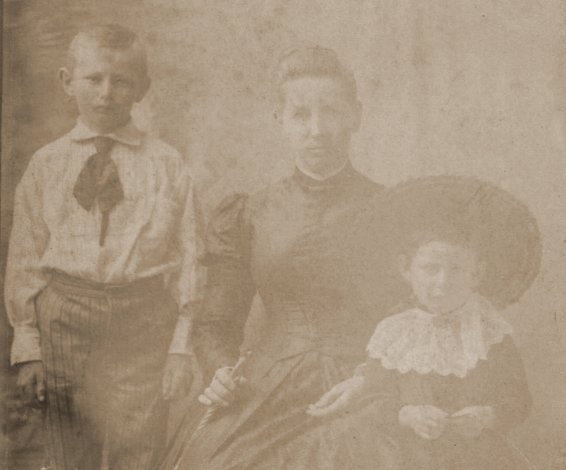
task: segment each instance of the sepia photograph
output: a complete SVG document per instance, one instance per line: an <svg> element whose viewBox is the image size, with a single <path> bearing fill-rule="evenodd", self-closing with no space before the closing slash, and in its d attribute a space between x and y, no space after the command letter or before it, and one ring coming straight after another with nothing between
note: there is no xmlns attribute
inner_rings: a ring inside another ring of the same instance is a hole
<svg viewBox="0 0 566 470"><path fill-rule="evenodd" d="M566 2L562 0L3 0L1 57L0 316L0 470L566 470Z"/></svg>

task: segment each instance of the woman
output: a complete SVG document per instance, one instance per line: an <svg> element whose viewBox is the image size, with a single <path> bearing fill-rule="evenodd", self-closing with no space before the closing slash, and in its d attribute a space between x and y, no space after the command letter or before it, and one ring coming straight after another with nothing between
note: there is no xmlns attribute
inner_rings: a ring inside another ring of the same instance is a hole
<svg viewBox="0 0 566 470"><path fill-rule="evenodd" d="M385 284L378 273L375 247L378 234L371 234L371 244L365 242L367 223L361 210L377 199L382 188L355 171L349 162L348 151L351 136L359 128L361 112L354 78L339 62L334 51L316 47L292 51L280 61L277 77L279 100L278 119L296 157L296 170L291 176L251 196L237 195L225 199L212 218L208 232L206 262L210 273L204 309L194 320L193 341L208 386L199 399L203 404L222 407L204 428L191 436L194 424L189 423L178 435L164 466L168 469L304 469L360 468L355 459L367 460L364 452L387 452L385 440L381 447L377 437L352 434L344 420L322 422L309 416L306 408L333 386L348 376L364 357L364 347L374 326L386 310ZM257 291L266 309L267 326L240 373L230 369L236 363L251 302Z"/></svg>

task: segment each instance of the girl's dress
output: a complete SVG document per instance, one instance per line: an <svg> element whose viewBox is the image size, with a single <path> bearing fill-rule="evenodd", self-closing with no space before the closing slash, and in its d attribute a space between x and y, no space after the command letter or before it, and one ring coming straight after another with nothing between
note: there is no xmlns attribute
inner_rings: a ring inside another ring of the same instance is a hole
<svg viewBox="0 0 566 470"><path fill-rule="evenodd" d="M486 299L476 295L457 311L447 317L436 316L417 306L387 318L380 323L368 345L369 360L366 370L366 388L378 396L381 412L376 416L380 425L388 429L400 446L402 458L399 464L399 469L446 470L505 470L523 468L520 458L506 437L508 431L522 422L530 411L531 401L522 361L511 337L511 327ZM402 427L398 424L398 413L403 405L432 405L452 414L465 407L489 405L495 410L496 424L493 429L486 429L476 438L459 437L449 425L438 440L427 440L420 437L410 428Z"/></svg>
<svg viewBox="0 0 566 470"><path fill-rule="evenodd" d="M368 235L368 221L363 214L376 214L375 206L365 212L369 204L379 200L381 187L359 174L349 165L337 175L323 181L315 181L297 170L292 176L252 196L236 195L225 200L212 219L207 237L208 288L202 314L195 319L193 341L207 384L216 369L236 362L253 296L257 290L265 308L266 324L262 331L260 343L254 346L243 372L248 381L240 400L221 412L197 435L192 434L200 415L188 415L186 424L178 433L162 468L183 470L214 469L316 469L375 468L375 455L387 456L392 452L388 438L366 433L342 419L322 420L310 417L304 412L333 386L351 375L355 366L365 361L364 348L375 326L398 299L387 300L395 290L388 287L379 251L379 228Z"/></svg>

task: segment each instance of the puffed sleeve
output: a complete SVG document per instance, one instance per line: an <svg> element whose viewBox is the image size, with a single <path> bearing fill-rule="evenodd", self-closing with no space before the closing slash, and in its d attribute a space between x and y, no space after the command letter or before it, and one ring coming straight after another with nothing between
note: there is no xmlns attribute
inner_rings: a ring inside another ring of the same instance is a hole
<svg viewBox="0 0 566 470"><path fill-rule="evenodd" d="M490 364L490 378L486 393L490 405L494 408L496 417L496 428L502 432L506 432L517 426L527 418L531 410L532 401L522 360L518 350L511 337L507 337L504 341L492 347L488 360Z"/></svg>
<svg viewBox="0 0 566 470"><path fill-rule="evenodd" d="M236 362L239 354L239 348L243 340L245 325L256 289L253 282L250 270L250 226L247 211L247 195L236 194L226 198L215 211L208 226L205 242L205 255L202 261L207 267L208 275L203 307L194 318L192 344L203 373L204 379L207 383L219 367L230 366Z"/></svg>

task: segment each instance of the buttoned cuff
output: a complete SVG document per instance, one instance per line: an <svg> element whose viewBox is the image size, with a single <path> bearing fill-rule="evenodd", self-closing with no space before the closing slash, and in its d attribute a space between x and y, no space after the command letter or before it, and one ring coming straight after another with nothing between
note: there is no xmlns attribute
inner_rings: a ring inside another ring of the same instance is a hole
<svg viewBox="0 0 566 470"><path fill-rule="evenodd" d="M40 345L40 334L38 328L27 326L22 326L18 327L14 327L14 337L11 352L11 365L15 365L19 363L42 360Z"/></svg>
<svg viewBox="0 0 566 470"><path fill-rule="evenodd" d="M190 334L192 323L190 316L182 314L178 317L173 336L169 349L169 354L177 354L194 355L189 343Z"/></svg>

